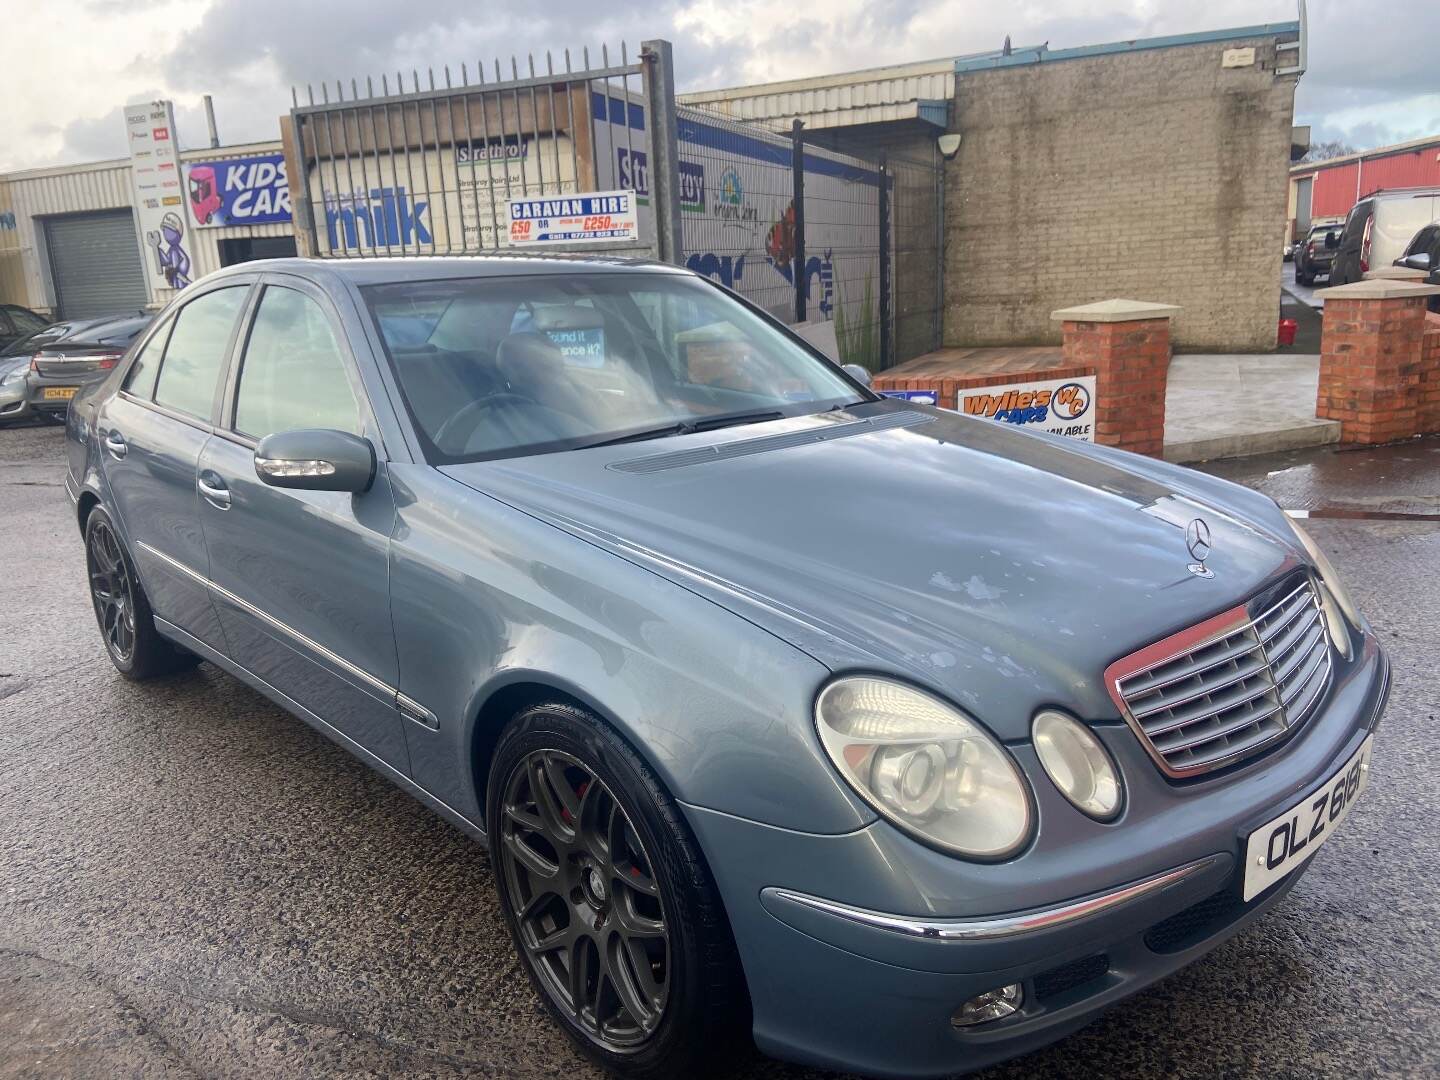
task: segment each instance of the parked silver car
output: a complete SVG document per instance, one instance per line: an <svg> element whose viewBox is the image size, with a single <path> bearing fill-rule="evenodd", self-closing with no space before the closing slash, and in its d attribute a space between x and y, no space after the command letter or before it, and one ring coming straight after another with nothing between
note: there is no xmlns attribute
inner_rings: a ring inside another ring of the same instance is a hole
<svg viewBox="0 0 1440 1080"><path fill-rule="evenodd" d="M523 964L559 1029L602 1066L629 1077L687 1077L716 1067L748 1038L774 1056L847 1071L920 1078L976 1068L1043 1045L1210 950L1279 902L1364 791L1389 678L1386 657L1321 551L1265 496L1177 466L874 395L765 314L713 283L674 267L607 260L502 258L247 263L187 287L102 386L80 392L69 415L68 471L98 625L115 668L138 680L207 659L312 724L491 849L498 898Z"/></svg>

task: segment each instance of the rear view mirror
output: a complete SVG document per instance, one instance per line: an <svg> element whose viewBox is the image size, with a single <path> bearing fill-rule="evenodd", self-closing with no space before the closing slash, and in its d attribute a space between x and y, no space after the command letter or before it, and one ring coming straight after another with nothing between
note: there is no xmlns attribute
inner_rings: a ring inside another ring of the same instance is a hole
<svg viewBox="0 0 1440 1080"><path fill-rule="evenodd" d="M271 434L260 441L254 455L256 475L266 484L277 487L310 490L361 492L368 490L374 478L377 457L369 440L342 431L327 429L298 429Z"/></svg>
<svg viewBox="0 0 1440 1080"><path fill-rule="evenodd" d="M871 386L871 373L864 367L857 364L845 364L842 368L851 378L867 388Z"/></svg>
<svg viewBox="0 0 1440 1080"><path fill-rule="evenodd" d="M1398 264L1408 268L1427 272L1432 269L1430 256L1426 251L1405 256L1402 260L1397 260Z"/></svg>

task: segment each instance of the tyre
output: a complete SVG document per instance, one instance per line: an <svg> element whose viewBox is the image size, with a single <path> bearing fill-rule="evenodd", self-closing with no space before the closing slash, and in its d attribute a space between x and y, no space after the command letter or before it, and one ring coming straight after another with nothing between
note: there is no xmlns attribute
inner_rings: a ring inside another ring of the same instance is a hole
<svg viewBox="0 0 1440 1080"><path fill-rule="evenodd" d="M709 1074L732 1059L737 1047L749 1047L749 1004L731 933L711 875L673 800L634 750L597 716L564 702L523 709L503 731L494 753L487 791L487 816L495 878L502 908L522 963L549 1013L581 1052L611 1072L638 1080Z"/></svg>
<svg viewBox="0 0 1440 1080"><path fill-rule="evenodd" d="M117 670L126 678L138 681L182 670L198 663L198 657L162 637L155 627L150 605L114 524L104 509L96 506L86 519L84 538L91 599L107 653Z"/></svg>
<svg viewBox="0 0 1440 1080"><path fill-rule="evenodd" d="M1305 286L1312 286L1315 280L1314 276L1309 274L1303 273L1297 269L1295 277L1298 284Z"/></svg>

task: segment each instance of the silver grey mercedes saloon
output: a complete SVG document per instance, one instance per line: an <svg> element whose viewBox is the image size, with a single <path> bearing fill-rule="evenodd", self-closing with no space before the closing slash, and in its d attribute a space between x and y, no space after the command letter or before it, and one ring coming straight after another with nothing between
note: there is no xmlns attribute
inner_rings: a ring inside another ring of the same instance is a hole
<svg viewBox="0 0 1440 1080"><path fill-rule="evenodd" d="M68 412L68 479L103 644L120 674L139 681L205 660L275 700L489 847L498 897L519 955L555 1025L602 1066L632 1079L693 1076L752 1043L777 1058L878 1076L929 1077L975 1069L1044 1045L1212 949L1282 900L1364 791L1388 681L1387 659L1324 554L1265 496L1158 461L874 395L863 372L835 366L771 317L712 282L675 267L609 259L498 257L254 262L209 275L173 300L102 384L81 390Z"/></svg>

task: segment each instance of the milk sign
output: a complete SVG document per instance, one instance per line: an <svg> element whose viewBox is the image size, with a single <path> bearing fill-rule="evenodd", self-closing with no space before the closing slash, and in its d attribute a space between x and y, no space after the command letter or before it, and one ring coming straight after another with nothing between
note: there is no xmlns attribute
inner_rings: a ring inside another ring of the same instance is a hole
<svg viewBox="0 0 1440 1080"><path fill-rule="evenodd" d="M195 222L202 227L290 222L291 218L290 196L283 155L270 155L195 163L187 167L187 190L189 203Z"/></svg>
<svg viewBox="0 0 1440 1080"><path fill-rule="evenodd" d="M556 246L592 243L620 243L638 239L638 223L635 192L631 189L564 196L512 199L507 202L508 236L511 247Z"/></svg>

